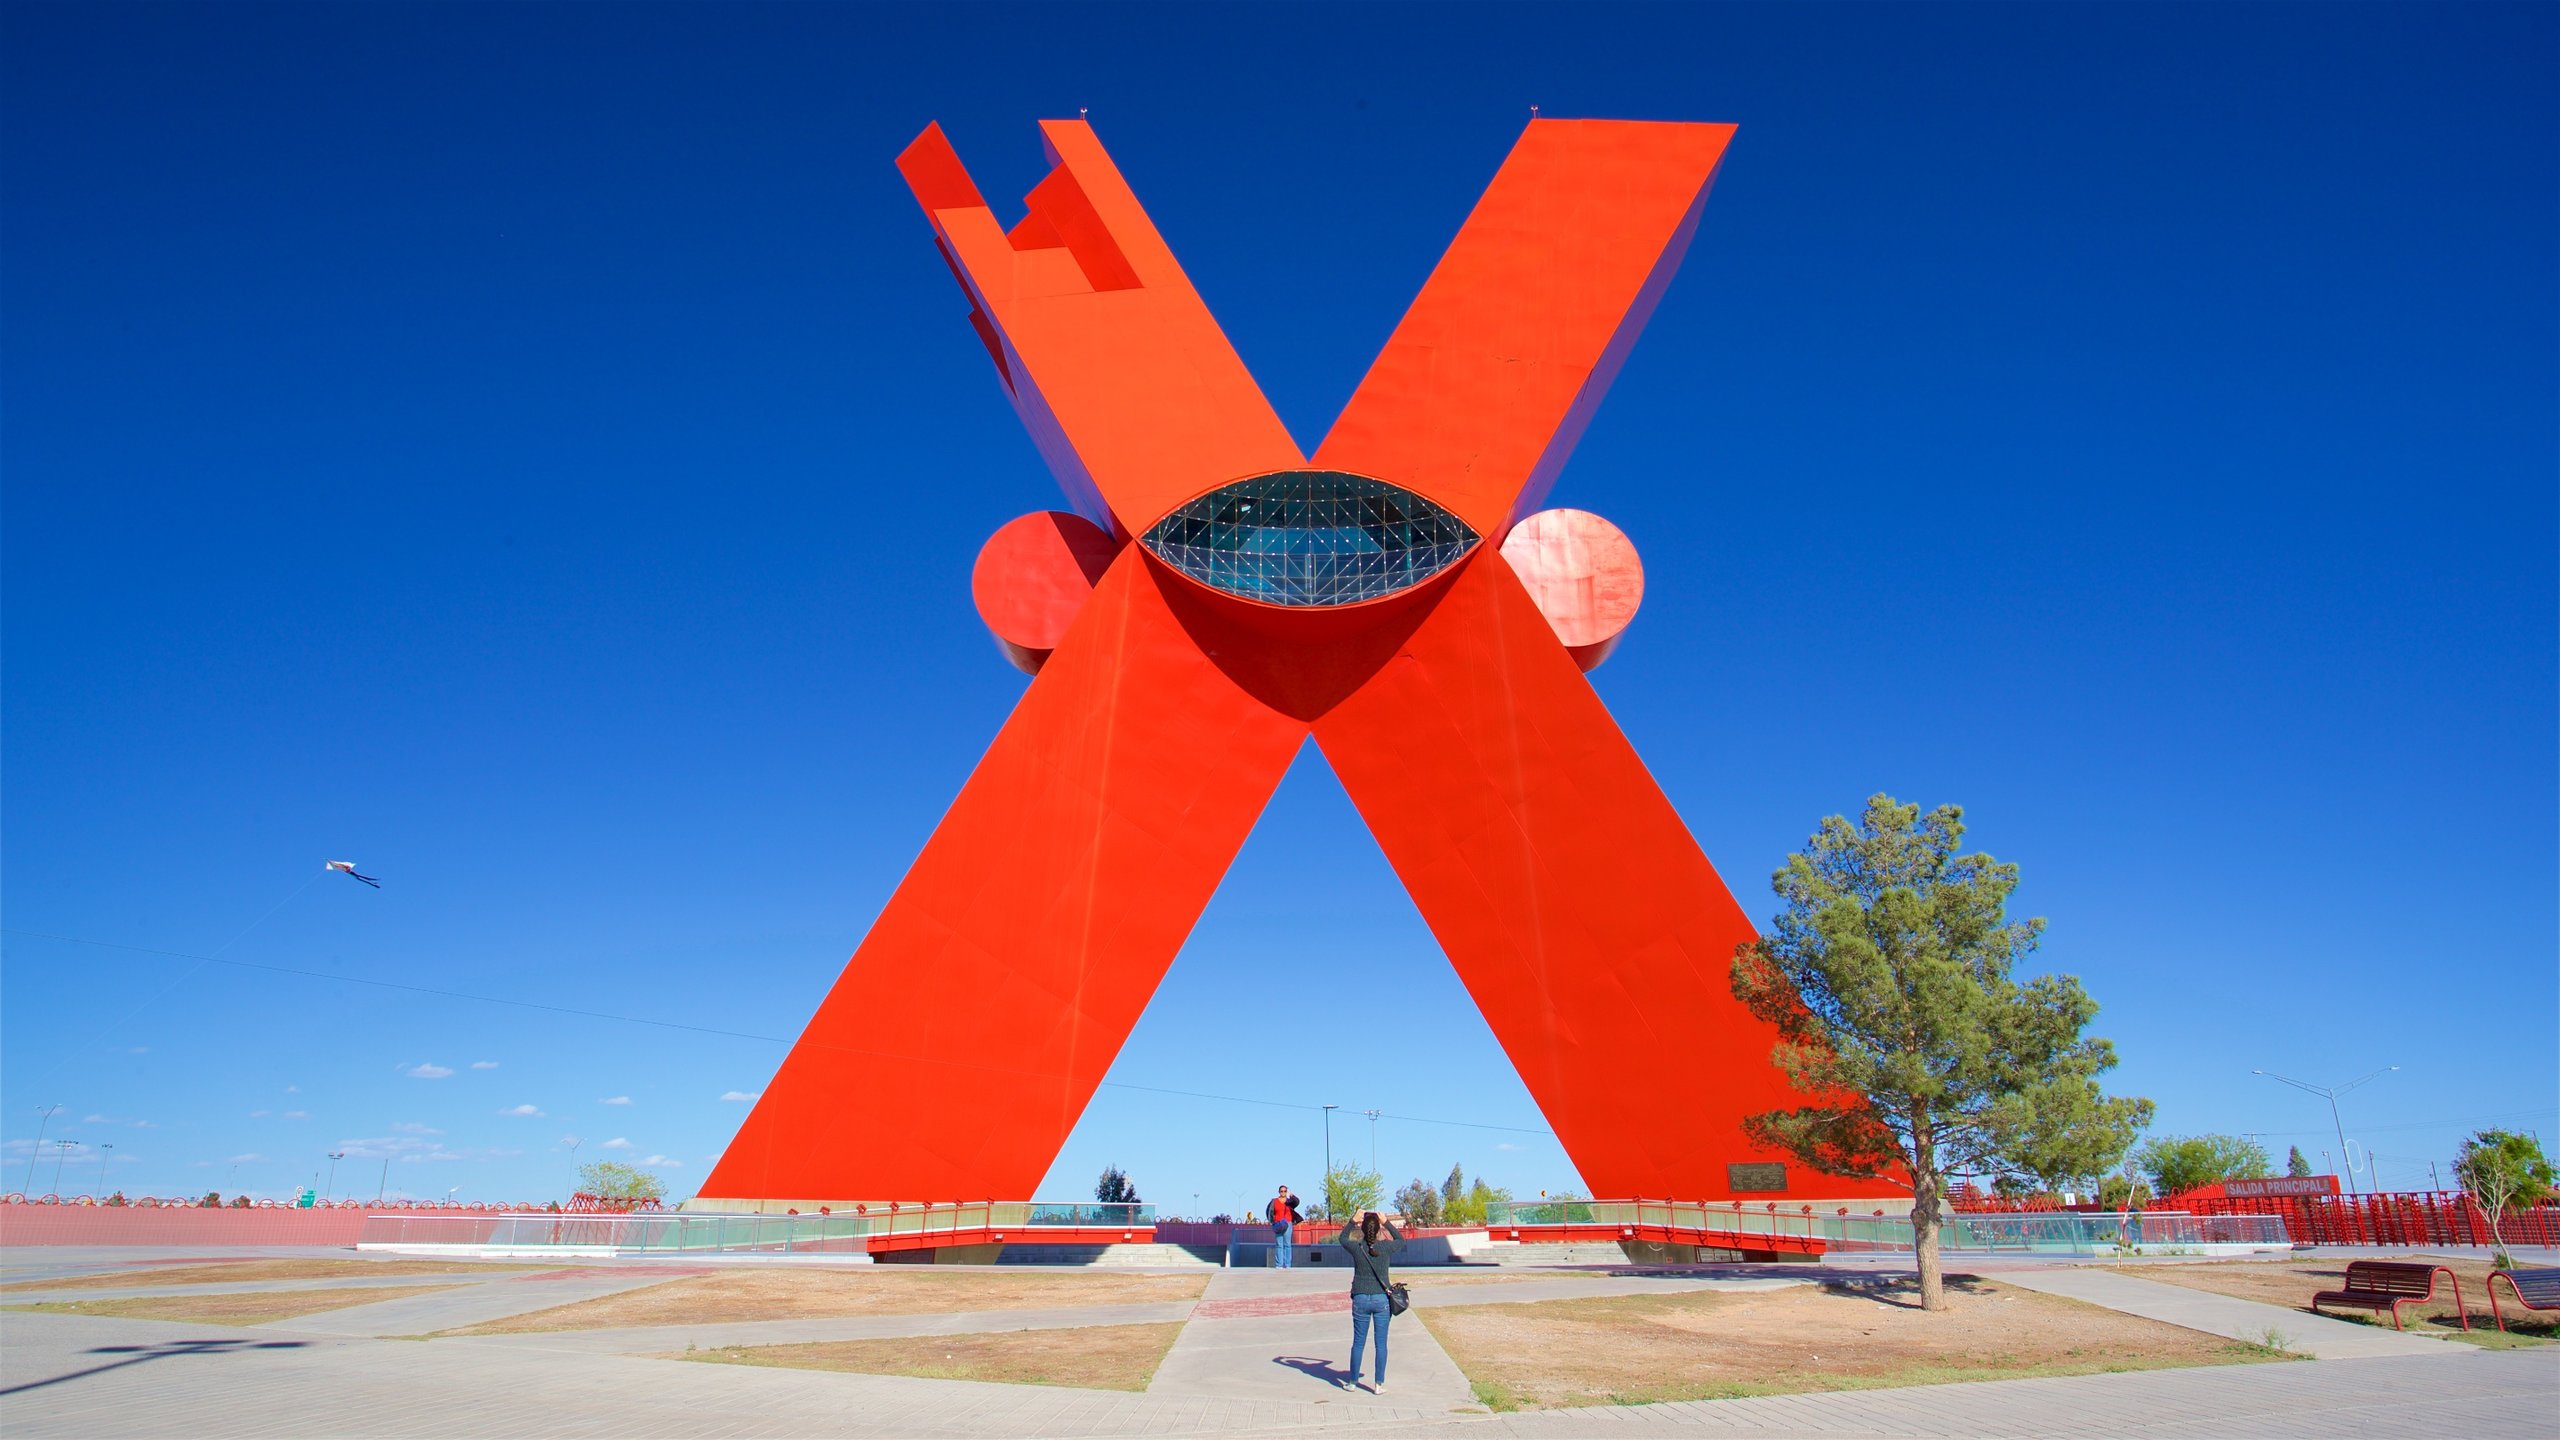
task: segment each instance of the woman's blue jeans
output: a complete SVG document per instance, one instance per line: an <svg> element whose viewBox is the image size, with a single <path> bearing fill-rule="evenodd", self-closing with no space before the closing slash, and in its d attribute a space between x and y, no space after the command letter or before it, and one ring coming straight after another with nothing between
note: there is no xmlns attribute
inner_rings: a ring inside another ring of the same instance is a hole
<svg viewBox="0 0 2560 1440"><path fill-rule="evenodd" d="M1349 1371L1352 1380L1356 1382L1359 1376L1364 1345L1370 1331L1374 1329L1375 1351L1373 1383L1383 1384L1387 1362L1388 1334L1391 1321L1388 1297L1382 1294L1359 1294L1351 1297L1353 1331Z"/></svg>

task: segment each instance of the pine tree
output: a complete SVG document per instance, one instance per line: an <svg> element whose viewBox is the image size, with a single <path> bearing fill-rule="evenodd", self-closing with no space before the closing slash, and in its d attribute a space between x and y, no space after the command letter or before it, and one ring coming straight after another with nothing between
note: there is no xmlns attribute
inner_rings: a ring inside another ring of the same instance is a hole
<svg viewBox="0 0 2560 1440"><path fill-rule="evenodd" d="M2286 1164L2286 1174L2293 1178L2307 1178L2313 1174L2311 1166L2298 1145L2290 1147Z"/></svg>

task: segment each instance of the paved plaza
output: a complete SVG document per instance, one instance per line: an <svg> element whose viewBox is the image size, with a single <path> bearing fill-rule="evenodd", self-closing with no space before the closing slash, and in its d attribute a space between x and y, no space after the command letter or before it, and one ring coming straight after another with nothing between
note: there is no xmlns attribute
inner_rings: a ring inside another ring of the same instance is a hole
<svg viewBox="0 0 2560 1440"><path fill-rule="evenodd" d="M2560 1415L2560 1346L2500 1352L2280 1309L2101 1270L2054 1265L1966 1266L2005 1281L2213 1333L2253 1339L2276 1327L2314 1361L1492 1415L1422 1324L1396 1324L1388 1395L1343 1386L1348 1327L1340 1273L1217 1270L1198 1301L697 1324L419 1340L411 1337L665 1282L666 1264L605 1263L475 1274L150 1287L145 1270L130 1289L11 1292L6 1303L125 1295L396 1287L420 1292L291 1320L240 1327L56 1314L0 1313L0 1431L15 1436L774 1436L1241 1435L1435 1430L1525 1436L1679 1431L1764 1436L2321 1436L2443 1430L2478 1436L2550 1436ZM1185 1326L1145 1392L1130 1393L697 1363L656 1358L682 1349L1170 1322ZM1698 1289L1766 1289L1853 1268L1802 1264L1665 1272L1531 1273L1499 1286L1432 1286L1416 1272L1417 1305L1476 1304ZM143 1254L19 1249L5 1254L7 1281L119 1270Z"/></svg>

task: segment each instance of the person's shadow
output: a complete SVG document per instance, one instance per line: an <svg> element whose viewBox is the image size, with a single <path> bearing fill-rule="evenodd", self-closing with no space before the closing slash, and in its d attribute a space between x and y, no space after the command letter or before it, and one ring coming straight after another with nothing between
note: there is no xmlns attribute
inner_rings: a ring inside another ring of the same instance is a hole
<svg viewBox="0 0 2560 1440"><path fill-rule="evenodd" d="M1335 1367L1330 1360L1297 1356L1275 1357L1274 1363L1325 1381L1336 1388L1343 1388L1353 1384L1355 1377Z"/></svg>

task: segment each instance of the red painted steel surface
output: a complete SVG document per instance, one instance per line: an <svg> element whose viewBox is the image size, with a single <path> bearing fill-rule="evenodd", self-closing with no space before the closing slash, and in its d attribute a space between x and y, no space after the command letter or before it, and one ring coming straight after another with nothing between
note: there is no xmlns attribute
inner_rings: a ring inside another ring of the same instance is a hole
<svg viewBox="0 0 2560 1440"><path fill-rule="evenodd" d="M351 1246L357 1242L367 1210L354 1209L121 1207L84 1206L0 1205L0 1245L170 1246Z"/></svg>
<svg viewBox="0 0 2560 1440"><path fill-rule="evenodd" d="M1608 657L1641 606L1644 573L1634 545L1615 525L1590 512L1571 509L1542 510L1523 519L1501 543L1502 554L1581 669L1588 673Z"/></svg>
<svg viewBox="0 0 2560 1440"><path fill-rule="evenodd" d="M1495 1238L1526 1243L1563 1243L1629 1241L1686 1245L1751 1252L1822 1255L1830 1248L1827 1240L1808 1234L1731 1231L1656 1223L1626 1224L1573 1222L1493 1227L1489 1231Z"/></svg>
<svg viewBox="0 0 2560 1440"><path fill-rule="evenodd" d="M924 1232L901 1232L863 1237L861 1243L873 1254L938 1249L994 1243L1010 1243L1026 1245L1105 1245L1129 1243L1154 1243L1157 1234L1151 1227L1022 1227L988 1226Z"/></svg>
<svg viewBox="0 0 2560 1440"><path fill-rule="evenodd" d="M1730 998L1729 958L1751 927L1497 547L1553 479L1687 245L1731 126L1538 120L1524 133L1313 462L1406 486L1460 514L1487 541L1451 571L1395 596L1347 608L1288 611L1210 592L1137 546L1123 546L708 1179L704 1198L1029 1194L1046 1170L1292 757L1311 733L1335 768L1586 1180L1605 1192L1729 1198L1727 1162L1777 1159L1741 1139L1740 1116L1790 1099L1768 1058L1775 1034ZM936 128L900 156L1007 392L1078 507L1123 538L1220 483L1307 464L1086 125L1044 122L1054 166L1006 231ZM1897 1194L1891 1184L1801 1176L1799 1194Z"/></svg>
<svg viewBox="0 0 2560 1440"><path fill-rule="evenodd" d="M1035 675L1082 609L1119 547L1110 534L1082 516L1061 512L1034 512L1000 526L982 547L972 572L972 596L979 614L1009 660L1026 673Z"/></svg>

